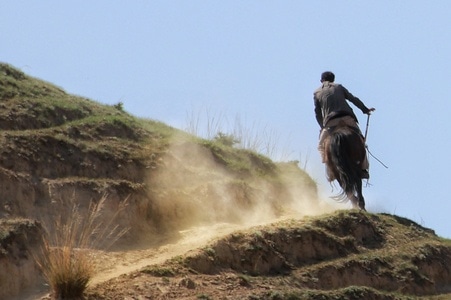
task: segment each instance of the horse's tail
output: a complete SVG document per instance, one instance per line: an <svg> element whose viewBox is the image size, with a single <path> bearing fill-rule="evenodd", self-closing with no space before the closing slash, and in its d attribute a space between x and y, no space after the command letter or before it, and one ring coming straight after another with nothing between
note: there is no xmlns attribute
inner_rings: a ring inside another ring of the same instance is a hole
<svg viewBox="0 0 451 300"><path fill-rule="evenodd" d="M356 163L354 153L356 153L356 147L359 147L360 141L360 137L355 138L356 135L352 130L347 128L349 130L335 130L330 137L331 138L328 151L328 158L331 164L335 167L334 174L342 189L342 193L334 198L341 199L345 199L346 195L353 194L357 187L357 182L361 180L360 166Z"/></svg>

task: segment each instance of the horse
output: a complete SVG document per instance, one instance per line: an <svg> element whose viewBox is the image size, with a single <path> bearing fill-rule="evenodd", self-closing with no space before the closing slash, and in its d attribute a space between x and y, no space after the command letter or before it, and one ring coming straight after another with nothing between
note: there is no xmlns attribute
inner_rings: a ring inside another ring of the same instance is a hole
<svg viewBox="0 0 451 300"><path fill-rule="evenodd" d="M344 201L349 198L354 208L365 210L365 201L362 192L362 173L361 164L366 155L365 143L360 132L352 127L348 126L339 126L329 129L324 141L325 160L327 176L329 183L336 179L342 190L340 194L332 198Z"/></svg>

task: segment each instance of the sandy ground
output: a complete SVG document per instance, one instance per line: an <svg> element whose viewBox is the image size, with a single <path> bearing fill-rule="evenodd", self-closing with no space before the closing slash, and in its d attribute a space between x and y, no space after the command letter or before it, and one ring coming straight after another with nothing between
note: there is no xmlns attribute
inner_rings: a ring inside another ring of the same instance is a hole
<svg viewBox="0 0 451 300"><path fill-rule="evenodd" d="M162 263L168 259L188 252L203 246L214 240L238 230L248 228L252 226L273 222L277 220L270 220L257 224L248 224L242 225L226 223L213 224L193 227L179 232L170 236L160 237L158 241L146 245L142 245L137 249L120 249L113 251L92 251L93 258L96 264L97 271L90 284L92 286L140 269L150 265ZM27 295L22 295L17 298L22 300L50 299L48 288L42 287L41 289L28 292Z"/></svg>
<svg viewBox="0 0 451 300"><path fill-rule="evenodd" d="M255 217L246 224L226 223L208 224L201 226L194 226L184 230L176 232L170 235L160 236L156 237L153 241L146 244L138 245L133 244L129 247L122 245L118 249L111 251L92 251L93 259L96 265L96 274L90 283L90 287L101 283L120 276L120 275L127 274L147 266L162 263L167 260L176 256L181 255L198 248L235 231L245 229L254 226L267 224L291 218L302 218L306 215L294 210L291 211L285 211L284 216L274 217L270 217L261 215L261 219ZM38 290L34 290L23 294L18 299L23 300L50 299L48 286L43 286ZM338 207L333 207L327 204L322 208L323 212L329 212L334 210Z"/></svg>
<svg viewBox="0 0 451 300"><path fill-rule="evenodd" d="M179 231L179 235L175 237L166 237L157 243L149 245L143 249L106 252L99 252L95 253L95 259L98 265L97 270L97 274L92 280L91 285L95 285L108 280L133 271L138 270L146 266L161 263L173 257L184 254L191 250L198 248L213 240L226 235L232 232L246 227L245 225L241 225L222 223L213 225L193 227L187 230Z"/></svg>

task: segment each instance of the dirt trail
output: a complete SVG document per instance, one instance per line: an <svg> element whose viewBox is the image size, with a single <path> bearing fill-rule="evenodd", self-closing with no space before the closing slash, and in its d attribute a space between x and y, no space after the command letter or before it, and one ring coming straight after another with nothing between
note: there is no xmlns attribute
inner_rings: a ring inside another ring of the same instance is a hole
<svg viewBox="0 0 451 300"><path fill-rule="evenodd" d="M97 273L91 282L91 285L95 285L116 277L138 270L146 266L161 263L173 257L184 254L189 251L200 247L215 239L226 235L234 231L248 227L250 225L241 225L226 223L209 225L193 227L189 229L181 231L177 237L167 237L145 249L108 252L99 252L94 254L98 267Z"/></svg>
<svg viewBox="0 0 451 300"><path fill-rule="evenodd" d="M114 251L94 251L92 254L97 267L96 274L90 283L90 287L120 276L140 269L147 266L161 263L173 257L184 254L191 250L201 247L216 239L220 238L235 231L248 228L257 225L270 223L281 219L282 218L267 220L259 223L245 224L220 223L201 226L195 226L185 230L180 231L175 235L161 237L156 241L145 246L141 246L141 249L134 249L132 250L122 249ZM50 294L46 291L41 290L37 291L35 290L19 295L17 299L26 300L31 300L40 299L45 300L50 299Z"/></svg>
<svg viewBox="0 0 451 300"><path fill-rule="evenodd" d="M254 219L245 224L229 223L219 223L194 226L184 230L179 231L174 234L163 236L157 236L153 242L137 247L129 248L123 247L113 251L93 251L92 255L96 268L96 273L89 285L94 286L109 280L138 270L144 267L161 263L169 259L206 245L215 240L236 231L250 228L254 226L263 225L291 218L303 218L305 214L295 211L286 211L283 216L275 217L262 216L259 220ZM48 291L48 287L42 287L39 291L35 290L21 295L16 299L25 300L32 300L39 299L44 300L51 299ZM323 207L323 212L327 212L335 209L328 205Z"/></svg>
<svg viewBox="0 0 451 300"><path fill-rule="evenodd" d="M91 286L104 282L108 280L140 269L146 266L161 263L170 258L187 253L188 251L196 249L226 235L236 231L246 229L255 226L268 224L292 218L301 218L306 215L299 212L292 211L286 212L282 216L258 220L244 224L226 223L209 224L201 226L194 226L188 229L180 231L176 236L169 236L161 238L153 244L142 247L138 250L127 250L108 252L98 252L94 254L98 266L97 273L91 282ZM329 212L337 208L329 205L323 207L324 212Z"/></svg>

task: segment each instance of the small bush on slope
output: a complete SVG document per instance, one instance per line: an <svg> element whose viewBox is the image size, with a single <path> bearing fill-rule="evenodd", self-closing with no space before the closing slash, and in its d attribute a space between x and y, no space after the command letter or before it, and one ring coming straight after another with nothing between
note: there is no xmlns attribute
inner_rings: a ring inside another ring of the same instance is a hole
<svg viewBox="0 0 451 300"><path fill-rule="evenodd" d="M92 248L107 247L111 245L124 234L127 230L120 230L117 226L113 226L114 217L108 224L103 223L100 219L102 208L107 198L104 196L98 203L91 202L86 217L77 204L73 204L71 212L66 219L61 217L53 224L51 224L47 227L52 227L51 234L44 238L44 245L40 253L33 254L45 278L52 290L55 298L60 299L76 299L82 296L95 272L95 267L88 250Z"/></svg>

